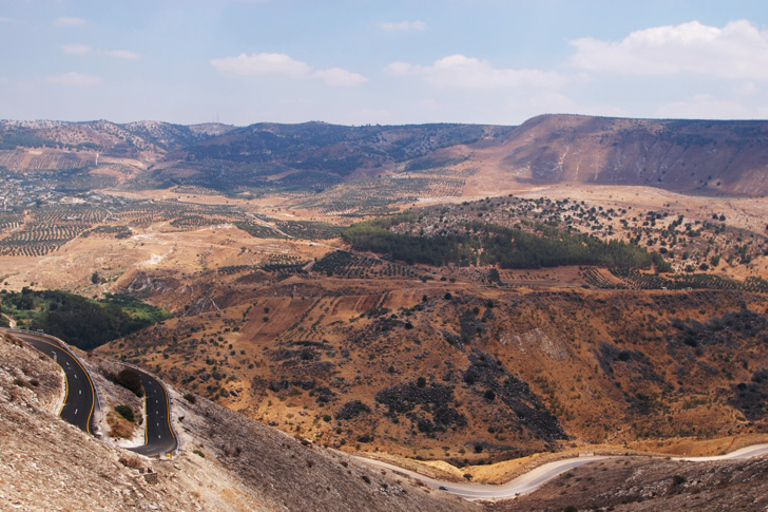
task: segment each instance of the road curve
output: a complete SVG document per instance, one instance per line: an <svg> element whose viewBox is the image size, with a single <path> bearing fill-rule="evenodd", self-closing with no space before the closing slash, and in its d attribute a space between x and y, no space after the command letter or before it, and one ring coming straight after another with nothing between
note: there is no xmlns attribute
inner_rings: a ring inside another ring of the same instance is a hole
<svg viewBox="0 0 768 512"><path fill-rule="evenodd" d="M44 334L17 330L11 330L3 329L15 337L31 345L56 361L64 370L66 378L66 393L63 407L59 414L62 419L76 426L88 434L92 434L92 422L96 401L94 384L90 376L78 359L55 338Z"/></svg>
<svg viewBox="0 0 768 512"><path fill-rule="evenodd" d="M145 445L129 449L135 452L149 457L162 455L174 452L178 446L177 438L171 424L171 417L170 400L167 390L160 380L135 367L131 368L139 375L146 393L145 406L146 415L145 424Z"/></svg>
<svg viewBox="0 0 768 512"><path fill-rule="evenodd" d="M573 468L599 460L610 458L619 458L616 456L587 456L554 461L540 466L504 484L498 485L463 483L450 482L436 479L377 460L360 457L355 457L366 464L386 469L415 478L434 488L439 488L468 500L486 500L512 498L518 495L530 493L562 474ZM744 459L768 454L768 444L760 444L739 449L726 455L703 457L673 457L672 460L698 462L724 460Z"/></svg>

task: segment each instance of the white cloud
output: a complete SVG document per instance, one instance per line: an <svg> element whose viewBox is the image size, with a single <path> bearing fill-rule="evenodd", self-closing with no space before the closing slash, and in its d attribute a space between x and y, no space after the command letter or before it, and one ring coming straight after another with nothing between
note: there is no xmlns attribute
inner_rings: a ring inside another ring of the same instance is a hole
<svg viewBox="0 0 768 512"><path fill-rule="evenodd" d="M414 69L414 66L408 63L398 61L390 64L384 69L392 75L406 75Z"/></svg>
<svg viewBox="0 0 768 512"><path fill-rule="evenodd" d="M745 19L728 23L722 28L704 25L696 21L673 26L660 26L634 32L619 42L597 40L592 38L584 38L570 41L577 51L572 58L572 64L585 70L611 72L634 75L659 75L681 73L693 73L728 78L768 80L768 31L761 31Z"/></svg>
<svg viewBox="0 0 768 512"><path fill-rule="evenodd" d="M87 23L85 19L77 17L60 17L55 21L55 25L60 26L79 26Z"/></svg>
<svg viewBox="0 0 768 512"><path fill-rule="evenodd" d="M93 53L97 53L101 55L104 55L115 58L128 59L137 59L141 57L139 54L126 50L98 50L94 51L90 46L81 44L70 44L62 46L62 50L64 53L81 55Z"/></svg>
<svg viewBox="0 0 768 512"><path fill-rule="evenodd" d="M4 22L9 23L15 22L15 20L11 18L5 17L0 17L0 22Z"/></svg>
<svg viewBox="0 0 768 512"><path fill-rule="evenodd" d="M445 88L477 89L481 90L509 88L524 86L531 86L553 88L566 83L569 79L557 73L530 69L495 68L487 61L456 54L438 60L431 66L414 65L403 62L395 62L387 66L385 70L394 75L416 75L423 76L430 84Z"/></svg>
<svg viewBox="0 0 768 512"><path fill-rule="evenodd" d="M101 78L77 72L71 72L59 75L55 75L46 77L46 81L57 84L70 86L85 87L97 85L102 82Z"/></svg>
<svg viewBox="0 0 768 512"><path fill-rule="evenodd" d="M111 57L125 59L136 59L141 58L139 54L126 50L102 50L100 53Z"/></svg>
<svg viewBox="0 0 768 512"><path fill-rule="evenodd" d="M311 75L321 80L327 85L337 87L352 87L361 85L368 81L366 77L337 67L316 71Z"/></svg>
<svg viewBox="0 0 768 512"><path fill-rule="evenodd" d="M261 53L248 55L244 53L236 57L230 57L211 60L211 64L220 71L245 76L259 76L273 74L280 74L296 78L305 78L311 74L312 68L306 63L292 59L291 57L285 54L275 53Z"/></svg>
<svg viewBox="0 0 768 512"><path fill-rule="evenodd" d="M721 100L710 94L698 94L678 102L674 102L663 105L656 110L655 115L662 118L709 119L753 119L758 117L755 112L748 109L739 102L731 100Z"/></svg>
<svg viewBox="0 0 768 512"><path fill-rule="evenodd" d="M423 30L426 28L426 24L422 21L402 21L400 22L384 22L379 25L383 30L388 31L400 31L419 30Z"/></svg>
<svg viewBox="0 0 768 512"><path fill-rule="evenodd" d="M89 46L80 44L70 44L62 46L62 52L70 54L86 54L91 52L91 48Z"/></svg>
<svg viewBox="0 0 768 512"><path fill-rule="evenodd" d="M322 81L327 85L337 87L359 86L366 82L367 78L361 75L336 67L323 70L317 70L305 62L296 60L285 54L277 53L261 53L248 55L244 53L238 56L210 60L211 64L222 72L245 76L283 75L295 79L309 79L314 78Z"/></svg>

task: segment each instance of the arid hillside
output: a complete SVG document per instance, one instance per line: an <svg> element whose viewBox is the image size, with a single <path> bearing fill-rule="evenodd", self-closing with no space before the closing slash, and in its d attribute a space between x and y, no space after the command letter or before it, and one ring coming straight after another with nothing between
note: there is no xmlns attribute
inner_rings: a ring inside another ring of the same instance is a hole
<svg viewBox="0 0 768 512"><path fill-rule="evenodd" d="M765 168L764 123L636 120L543 115L517 127L426 125L415 127L342 127L323 124L183 127L158 123L2 123L0 173L6 184L0 216L0 325L71 327L74 304L123 323L93 355L136 363L158 374L181 391L200 395L196 405L180 400L187 426L200 419L192 435L217 440L195 446L208 460L233 462L220 473L248 480L224 445L249 445L245 437L217 438L215 422L241 425L247 431L308 438L318 447L370 453L408 465L424 463L447 478L497 480L538 458L596 450L607 453L719 453L731 445L768 436L768 235L768 200L761 198ZM103 425L129 438L139 432L112 413ZM267 488L250 486L242 492L270 504ZM363 478L343 495L366 497ZM46 292L56 289L77 293L79 300ZM193 503L199 496L178 494L179 503ZM183 456L201 464L204 458L188 450ZM322 466L319 459L295 474Z"/></svg>
<svg viewBox="0 0 768 512"><path fill-rule="evenodd" d="M121 293L165 309L172 318L97 349L156 371L173 383L284 430L352 451L388 451L402 456L449 460L459 468L587 443L634 444L641 450L669 438L709 438L764 433L764 334L767 255L760 200L702 200L671 194L637 196L614 187L598 200L586 193L568 198L503 197L418 208L348 228L316 221L281 220L294 212L275 211L275 217L253 212L248 203L206 196L211 205L183 201L139 201L99 194L87 197L94 204L42 205L8 220L2 284L8 299L2 311L32 327L22 288L63 288L90 297Z"/></svg>
<svg viewBox="0 0 768 512"><path fill-rule="evenodd" d="M238 511L307 510L327 511L350 510L414 511L480 510L461 499L431 490L388 471L371 470L341 454L323 449L281 433L193 395L183 398L172 390L173 415L181 440L180 452L171 459L148 459L89 436L55 416L63 399L63 376L57 366L46 357L10 337L0 335L0 446L3 456L0 460L0 509L38 511L58 509L97 510L207 510ZM89 365L92 371L105 363L92 358ZM99 378L97 382L102 387L110 385L108 380Z"/></svg>
<svg viewBox="0 0 768 512"><path fill-rule="evenodd" d="M509 172L521 182L536 184L577 183L630 186L650 186L683 193L707 195L760 196L768 192L766 173L768 165L768 125L763 121L647 120L564 115L544 115L526 121L495 146L478 150L475 158L482 161L484 153L498 159L492 162L503 172Z"/></svg>
<svg viewBox="0 0 768 512"><path fill-rule="evenodd" d="M768 458L754 460L713 462L687 462L642 458L621 458L602 461L572 470L530 495L486 505L490 512L536 512L570 510L607 510L630 512L669 510L682 511L692 510L757 512L765 510L768 503L768 481L765 477L768 466Z"/></svg>
<svg viewBox="0 0 768 512"><path fill-rule="evenodd" d="M653 187L677 192L709 196L763 196L768 190L765 174L768 163L768 124L764 121L648 120L565 115L544 115L529 120L517 127L450 124L348 127L315 122L293 125L261 123L239 128L213 124L184 126L149 121L121 124L104 121L69 123L56 121L0 122L0 170L5 178L22 178L33 183L43 177L69 190L118 189L134 192L159 189L198 193L219 193L248 198L279 194L291 206L327 213L377 214L419 200L443 201L519 192L543 185L574 184ZM58 176L49 171L67 171Z"/></svg>
<svg viewBox="0 0 768 512"><path fill-rule="evenodd" d="M409 457L447 460L460 467L593 443L658 450L668 438L674 442L767 432L765 373L766 295L736 290L669 291L514 288L445 281L424 282L393 267L391 278L355 277L356 269L337 267L340 278L301 273L275 280L266 272L243 269L218 277L219 285L200 303L194 289L206 289L205 280L185 291L193 305L185 315L96 350L151 368L170 380L252 417L325 444L355 451L383 451ZM552 278L552 272L520 274L521 281ZM144 273L140 282L152 283L154 278ZM174 292L166 291L162 300L169 300Z"/></svg>

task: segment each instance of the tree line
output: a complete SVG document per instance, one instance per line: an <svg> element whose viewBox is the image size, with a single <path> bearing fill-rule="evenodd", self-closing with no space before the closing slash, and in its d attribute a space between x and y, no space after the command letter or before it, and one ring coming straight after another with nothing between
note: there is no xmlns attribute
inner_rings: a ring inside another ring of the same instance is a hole
<svg viewBox="0 0 768 512"><path fill-rule="evenodd" d="M144 308L137 308L137 301L127 301L121 298L108 299L100 302L58 290L35 291L25 287L21 292L3 292L0 296L2 300L2 310L16 318L25 318L20 326L32 330L41 330L83 350L91 350L111 340L125 336L168 316L166 311L141 303Z"/></svg>
<svg viewBox="0 0 768 512"><path fill-rule="evenodd" d="M412 222L411 214L402 214L393 218L379 219L358 223L342 232L343 239L358 250L370 251L411 264L416 263L443 266L450 263L465 264L478 261L482 264L495 265L505 269L529 269L573 265L590 265L631 268L649 268L655 263L660 270L667 270L666 262L656 253L651 254L643 247L616 240L604 241L592 235L565 233L547 226L536 226L536 233L476 221L465 223L462 230L440 235L424 236L393 232L387 229L402 222Z"/></svg>

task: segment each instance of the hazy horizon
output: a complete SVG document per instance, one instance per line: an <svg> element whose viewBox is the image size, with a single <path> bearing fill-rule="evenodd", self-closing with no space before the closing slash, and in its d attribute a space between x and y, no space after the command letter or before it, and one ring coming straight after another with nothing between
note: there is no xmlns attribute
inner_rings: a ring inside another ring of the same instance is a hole
<svg viewBox="0 0 768 512"><path fill-rule="evenodd" d="M456 0L378 3L358 0L336 0L320 4L304 0L140 1L129 4L83 0L0 0L0 37L4 67L0 73L0 118L24 120L51 119L73 121L104 119L120 123L151 119L179 124L214 122L242 126L260 122L297 123L315 120L342 125L449 123L517 125L538 114L560 113L637 118L768 119L768 10L761 1L747 0L725 4L712 0L653 1L649 2Z"/></svg>

